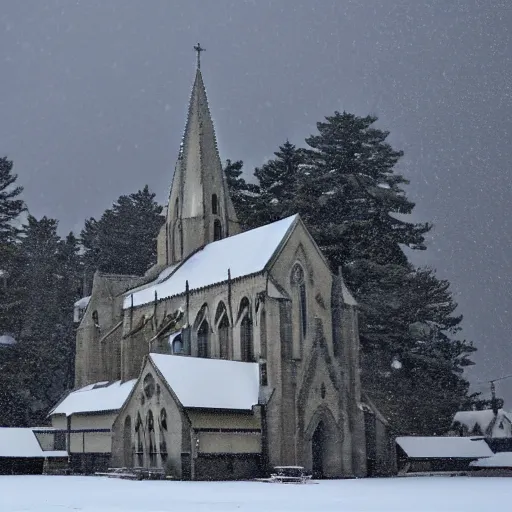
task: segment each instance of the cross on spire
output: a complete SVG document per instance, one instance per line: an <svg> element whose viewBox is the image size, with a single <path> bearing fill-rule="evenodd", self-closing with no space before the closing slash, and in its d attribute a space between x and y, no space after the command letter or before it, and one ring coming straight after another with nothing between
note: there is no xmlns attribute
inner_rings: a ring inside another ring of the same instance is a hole
<svg viewBox="0 0 512 512"><path fill-rule="evenodd" d="M200 56L201 52L205 51L205 49L201 47L200 43L196 43L198 44L194 46L194 49L197 53L197 69L200 69Z"/></svg>

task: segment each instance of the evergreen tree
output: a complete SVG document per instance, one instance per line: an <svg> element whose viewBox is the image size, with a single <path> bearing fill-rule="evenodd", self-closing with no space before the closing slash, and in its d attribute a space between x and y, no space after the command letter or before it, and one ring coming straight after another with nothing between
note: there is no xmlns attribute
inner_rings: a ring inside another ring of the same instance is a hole
<svg viewBox="0 0 512 512"><path fill-rule="evenodd" d="M239 221L243 229L250 228L252 222L254 202L258 192L258 186L246 182L242 175L243 162L240 160L232 162L229 158L225 164L224 169L229 193L233 203Z"/></svg>
<svg viewBox="0 0 512 512"><path fill-rule="evenodd" d="M407 199L402 186L409 182L394 169L404 152L394 150L386 140L390 133L373 127L378 118L373 116L359 117L352 114L336 112L323 122L317 124L318 134L307 138L306 143L313 149L309 152L310 173L304 178L303 195L309 199L304 204L304 218L335 271L340 265L345 267L356 260L366 259L379 264L407 264L407 259L400 245L415 249L425 249L424 236L432 227L428 224L413 224L395 216L402 214L411 214L415 204Z"/></svg>
<svg viewBox="0 0 512 512"><path fill-rule="evenodd" d="M0 252L4 245L17 239L18 230L12 223L21 213L24 209L24 203L19 197L23 190L23 188L15 184L18 176L12 173L13 166L13 162L8 160L4 157L0 158ZM4 261L2 259L0 253L0 261Z"/></svg>
<svg viewBox="0 0 512 512"><path fill-rule="evenodd" d="M258 181L258 194L252 210L251 220L254 228L258 225L264 225L297 213L301 208L299 197L304 176L303 166L306 160L306 151L298 149L287 140L274 154L276 159L270 160L260 168L255 169L254 174Z"/></svg>
<svg viewBox="0 0 512 512"><path fill-rule="evenodd" d="M13 162L0 157L0 336L7 334L13 337L17 327L16 310L20 305L20 291L14 284L12 278L18 258L18 230L14 223L24 209L24 204L20 197L23 188L16 185L17 176L12 172ZM0 416L0 426L14 426L20 423L26 404L20 384L19 377L15 362L17 358L17 345L0 346Z"/></svg>
<svg viewBox="0 0 512 512"><path fill-rule="evenodd" d="M410 434L440 434L447 430L454 414L467 401L469 384L462 376L463 369L472 364L469 357L475 350L472 344L458 338L462 316L454 314L457 305L453 300L448 281L438 279L432 269L415 270L410 266L386 265L379 268L369 268L371 264L366 262L366 280L363 288L359 290L361 311L360 332L363 349L362 358L362 386L373 398L398 432Z"/></svg>
<svg viewBox="0 0 512 512"><path fill-rule="evenodd" d="M4 157L0 161L0 335L4 332L12 332L14 328L13 321L13 310L19 301L17 291L9 281L9 277L12 273L16 262L19 229L13 224L25 208L20 196L22 192L22 187L16 185L17 175L13 174L13 162Z"/></svg>
<svg viewBox="0 0 512 512"><path fill-rule="evenodd" d="M78 298L80 268L76 238L71 234L63 242L57 234L57 221L43 217L40 221L29 215L27 225L23 228L17 265L11 277L12 282L22 291L20 303L16 309L17 330L16 337L17 341L9 365L11 383L9 391L2 397L10 406L8 423L24 426L44 423L49 410L72 384L74 356L73 304Z"/></svg>
<svg viewBox="0 0 512 512"><path fill-rule="evenodd" d="M163 208L155 202L155 194L150 192L147 185L144 189L132 194L120 196L111 208L105 211L100 220L90 219L86 221L85 226L81 233L81 242L84 248L84 260L88 276L97 270L108 273L132 275L143 275L156 261L156 239L164 220L161 214Z"/></svg>

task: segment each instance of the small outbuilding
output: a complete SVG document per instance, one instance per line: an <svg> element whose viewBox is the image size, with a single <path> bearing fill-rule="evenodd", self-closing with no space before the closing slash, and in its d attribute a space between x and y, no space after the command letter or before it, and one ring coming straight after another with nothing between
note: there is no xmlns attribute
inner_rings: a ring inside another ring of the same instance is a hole
<svg viewBox="0 0 512 512"><path fill-rule="evenodd" d="M92 384L71 392L64 397L50 413L52 425L65 439L65 446L69 454L70 468L73 472L86 473L86 474L106 470L110 463L112 440L112 426L117 415L133 388L135 380L125 382L117 381Z"/></svg>
<svg viewBox="0 0 512 512"><path fill-rule="evenodd" d="M66 464L68 455L66 451L59 451L53 450L49 443L40 442L38 437L32 428L10 428L4 427L0 429L0 474L43 474L44 470L51 460L53 464L57 463Z"/></svg>
<svg viewBox="0 0 512 512"><path fill-rule="evenodd" d="M409 436L396 438L397 448L397 457L399 473L428 472L466 471L470 469L471 462L494 456L486 441L481 438L455 437L422 437Z"/></svg>

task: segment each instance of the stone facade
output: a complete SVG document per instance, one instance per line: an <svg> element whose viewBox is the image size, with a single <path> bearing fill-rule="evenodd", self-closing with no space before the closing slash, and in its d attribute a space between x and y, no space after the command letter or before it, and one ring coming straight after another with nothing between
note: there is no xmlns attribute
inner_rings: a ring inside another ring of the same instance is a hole
<svg viewBox="0 0 512 512"><path fill-rule="evenodd" d="M357 306L344 285L341 275L332 275L325 258L298 216L263 271L235 279L226 274L223 281L199 289L185 290L171 297L157 297L151 302L123 309L123 301L130 301L135 287L145 286L167 267L172 272L204 245L237 233L239 228L222 171L202 78L198 69L192 94L187 125L170 194L167 218L158 238L158 263L144 278L95 274L91 298L79 327L77 336L76 387L101 381L138 379L133 392L114 422L112 446L112 464L120 466L136 465L161 467L178 478L208 478L212 473L221 478L246 477L267 472L274 465L302 465L322 477L352 477L366 475L366 446L359 374L359 344L357 320ZM184 409L147 358L149 353L173 353L171 341L180 332L183 357L204 357L257 362L260 367L260 400L249 415L216 410L194 411ZM140 397L144 377L149 371L156 377L161 394L142 401ZM146 425L148 416L153 418L155 440L140 439L141 422ZM166 412L167 429L155 426L163 408ZM148 453L149 441L155 453Z"/></svg>

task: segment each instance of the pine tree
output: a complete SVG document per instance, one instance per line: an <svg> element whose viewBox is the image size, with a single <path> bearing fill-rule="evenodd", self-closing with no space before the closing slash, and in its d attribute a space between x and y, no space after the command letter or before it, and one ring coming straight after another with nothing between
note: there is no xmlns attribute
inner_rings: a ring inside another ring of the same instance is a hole
<svg viewBox="0 0 512 512"><path fill-rule="evenodd" d="M407 264L407 259L400 245L415 249L425 249L424 236L432 227L428 224L415 224L396 218L396 214L411 214L415 204L407 199L402 186L409 182L394 169L404 152L394 150L386 140L390 133L373 127L378 118L373 116L359 117L352 114L335 112L333 116L327 117L325 122L317 123L318 133L305 140L312 150L309 154L310 174L306 176L303 186L304 196L309 197L303 216L312 229L316 239L331 263L334 270L341 266L345 267L355 260L367 259L379 264Z"/></svg>
<svg viewBox="0 0 512 512"><path fill-rule="evenodd" d="M8 160L5 156L0 159L0 252L3 245L15 241L17 237L18 230L12 223L21 213L24 209L24 203L19 197L23 190L22 186L16 186L17 175L12 173L13 166L13 162ZM3 261L1 257L0 261Z"/></svg>
<svg viewBox="0 0 512 512"><path fill-rule="evenodd" d="M4 157L0 161L0 335L5 332L12 332L14 328L13 321L13 311L19 300L17 291L8 278L12 274L16 261L18 249L17 245L19 230L13 223L25 209L23 201L19 197L23 191L22 187L16 185L17 175L13 174L13 162Z"/></svg>
<svg viewBox="0 0 512 512"><path fill-rule="evenodd" d="M251 221L254 226L267 224L294 214L300 209L299 195L304 176L303 166L306 160L306 154L304 150L298 149L287 140L274 154L275 158L255 170L254 174L258 181L258 193L252 212Z"/></svg>
<svg viewBox="0 0 512 512"><path fill-rule="evenodd" d="M467 401L469 384L462 375L463 369L472 364L470 356L475 350L472 344L456 338L460 331L461 315L455 315L456 306L446 280L439 280L432 269L413 270L412 266L388 265L369 269L370 264L366 262L366 282L360 291L362 359L362 380L364 388L376 402L398 432L410 434L439 434L447 431L454 413Z"/></svg>
<svg viewBox="0 0 512 512"><path fill-rule="evenodd" d="M162 207L155 202L155 194L150 192L147 185L144 189L132 194L120 196L111 208L105 211L100 220L90 219L86 221L85 226L81 233L81 242L84 248L84 260L87 272L90 277L96 270L108 273L132 275L143 275L156 261L156 240L159 230L163 223Z"/></svg>
<svg viewBox="0 0 512 512"><path fill-rule="evenodd" d="M242 175L243 162L240 160L232 162L228 158L223 169L225 174L229 192L239 221L243 229L250 228L253 221L253 212L254 202L258 192L258 186L246 182Z"/></svg>
<svg viewBox="0 0 512 512"><path fill-rule="evenodd" d="M57 233L57 221L43 217L40 221L30 215L23 229L16 268L11 277L12 282L22 291L20 302L16 309L15 315L18 328L16 335L17 342L9 364L11 383L9 390L2 397L10 406L8 423L25 426L43 423L49 410L72 383L73 359L74 355L73 304L78 298L80 268L77 241L72 234L62 241Z"/></svg>

